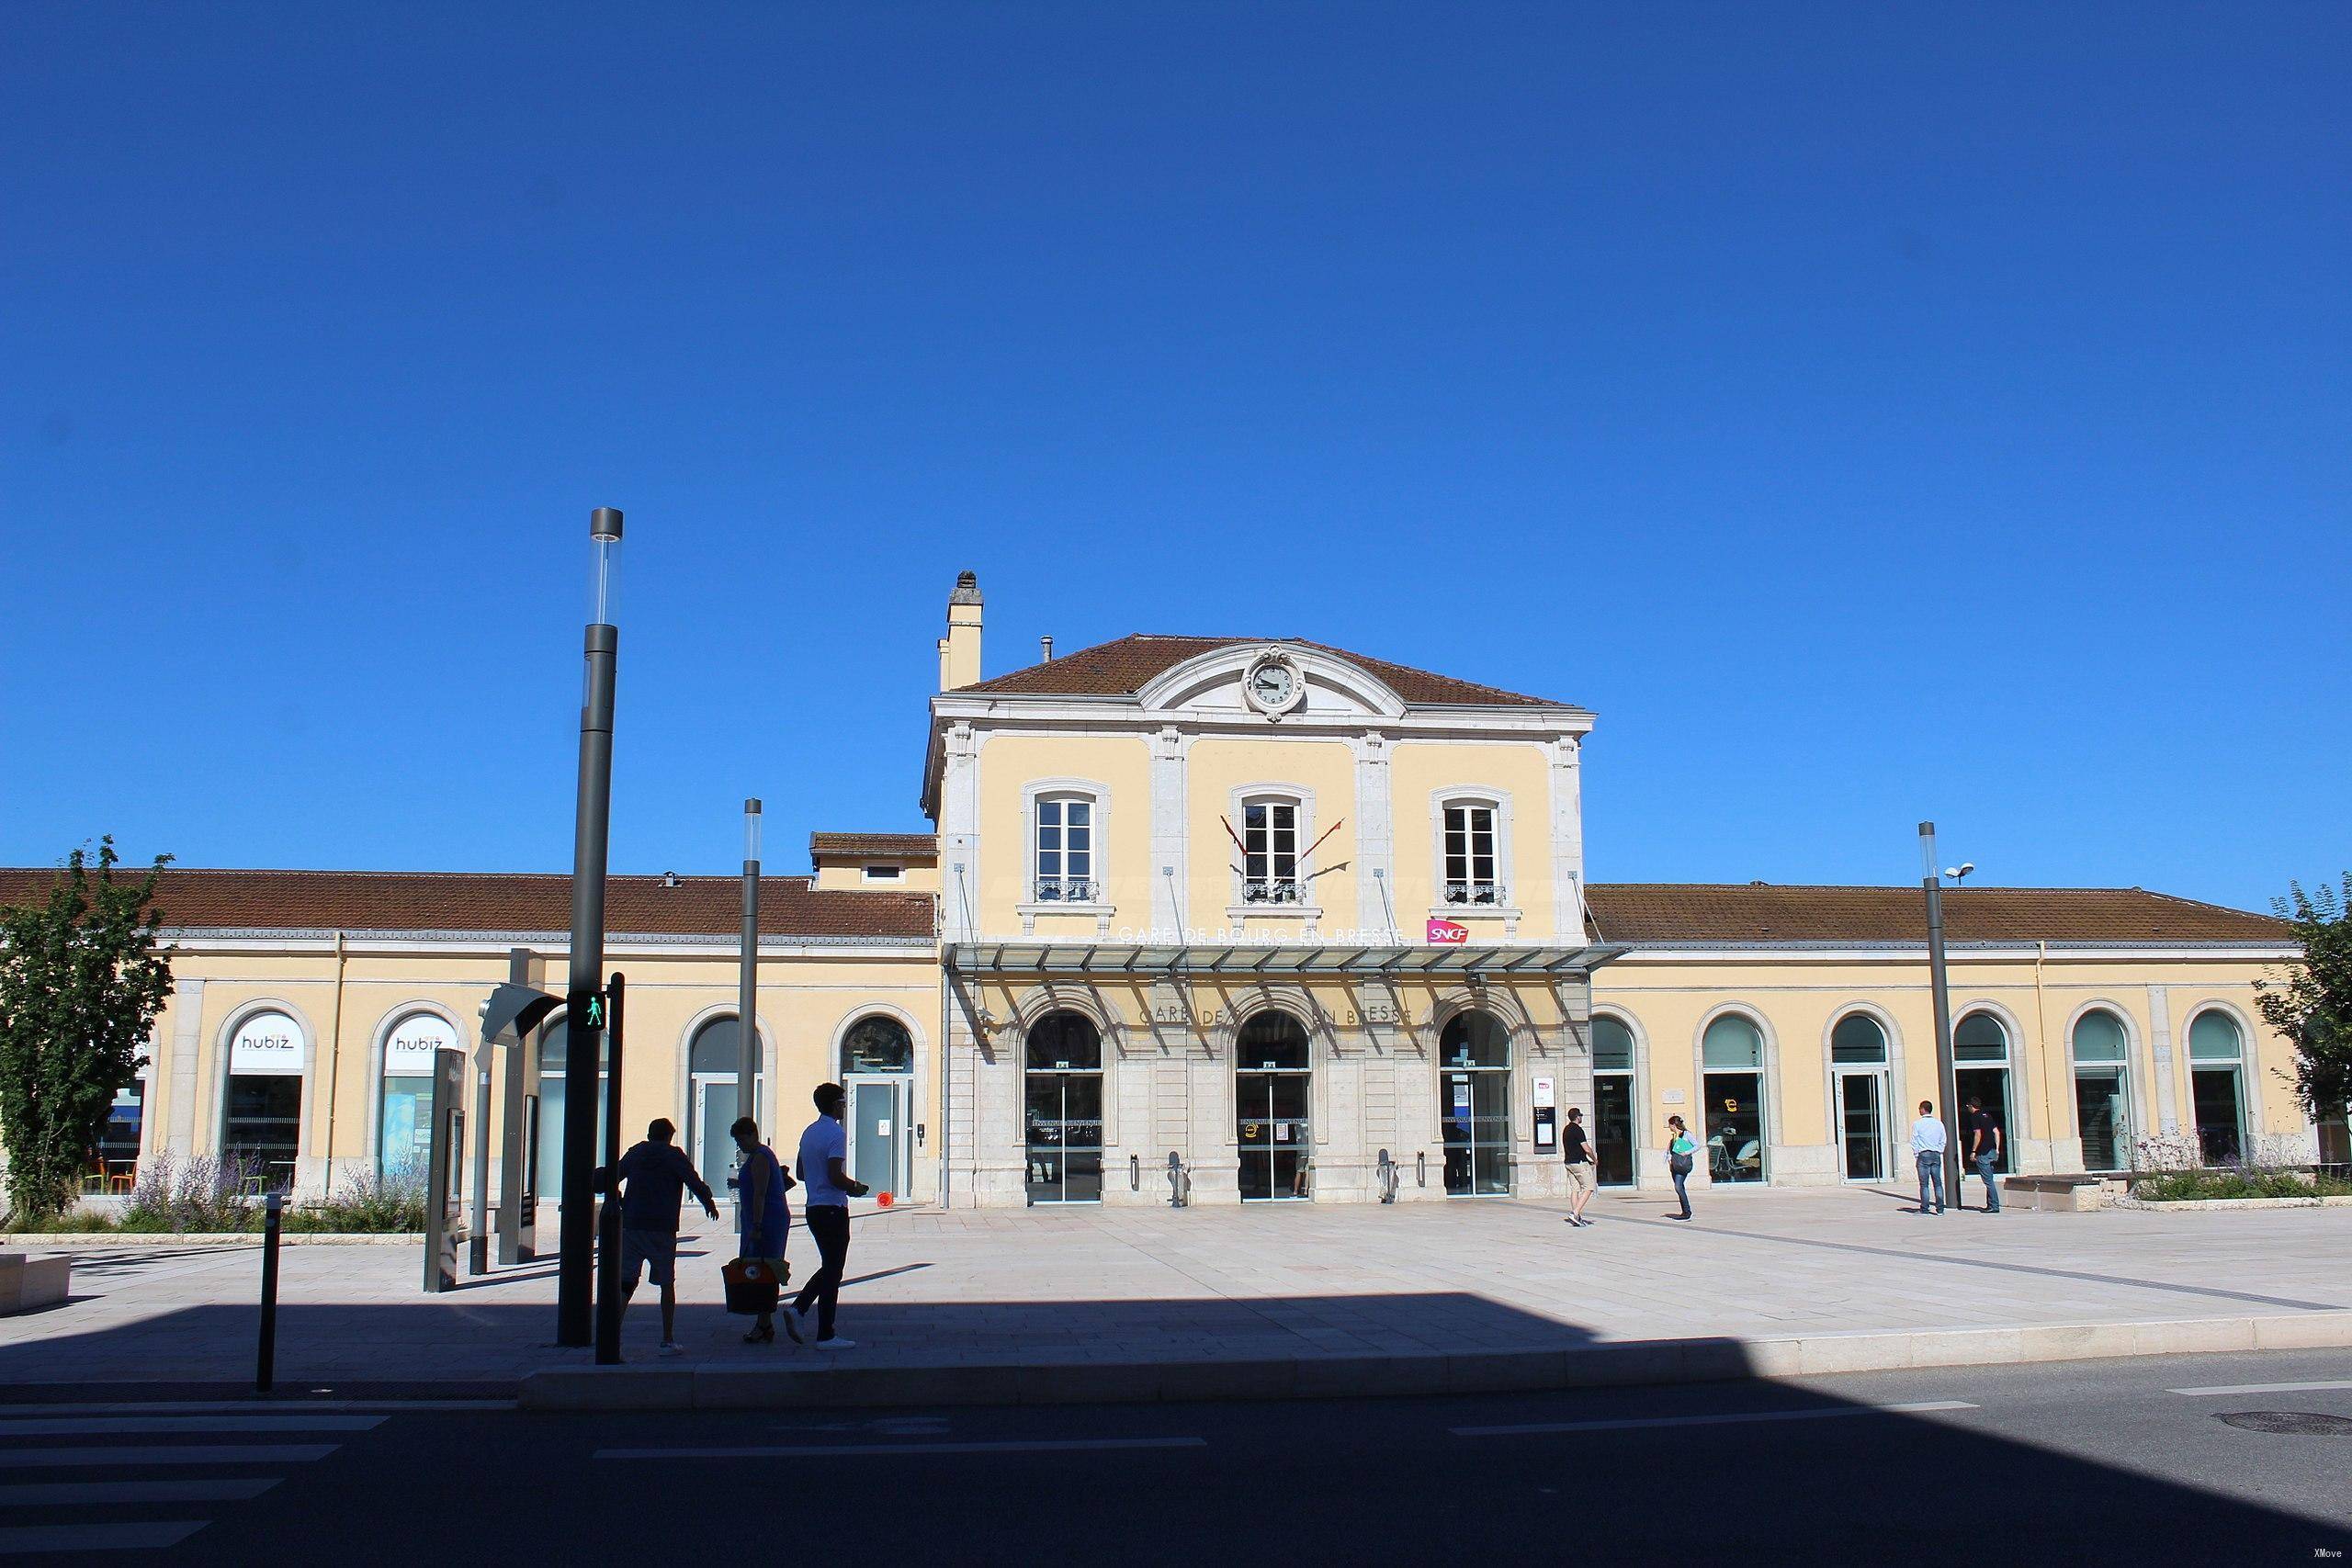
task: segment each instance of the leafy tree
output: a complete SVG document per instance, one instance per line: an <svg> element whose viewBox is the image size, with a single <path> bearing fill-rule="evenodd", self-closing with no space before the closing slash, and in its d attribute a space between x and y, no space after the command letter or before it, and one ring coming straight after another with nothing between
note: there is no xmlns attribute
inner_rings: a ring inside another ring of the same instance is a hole
<svg viewBox="0 0 2352 1568"><path fill-rule="evenodd" d="M11 1215L19 1222L56 1216L72 1202L79 1176L100 1135L114 1097L147 1060L141 1049L170 988L169 960L158 951L161 915L152 905L159 872L171 857L162 856L138 879L115 877L119 858L109 837L101 839L94 866L82 849L74 850L45 902L0 908L0 1140L7 1147Z"/></svg>
<svg viewBox="0 0 2352 1568"><path fill-rule="evenodd" d="M2278 916L2290 921L2303 953L2300 964L2256 981L2257 1006L2267 1024L2295 1047L2296 1057L2290 1080L2305 1112L2317 1121L2342 1115L2352 1096L2352 872L2344 876L2342 892L2324 886L2309 896L2299 883L2290 883L2290 897L2272 901Z"/></svg>

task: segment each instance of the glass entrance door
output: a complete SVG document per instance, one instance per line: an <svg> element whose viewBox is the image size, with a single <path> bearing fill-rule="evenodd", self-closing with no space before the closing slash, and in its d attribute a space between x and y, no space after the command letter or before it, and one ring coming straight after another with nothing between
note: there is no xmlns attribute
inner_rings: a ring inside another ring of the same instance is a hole
<svg viewBox="0 0 2352 1568"><path fill-rule="evenodd" d="M1594 1137L1597 1183L1603 1185L1631 1185L1634 1179L1634 1125L1631 1073L1597 1074L1594 1082Z"/></svg>
<svg viewBox="0 0 2352 1568"><path fill-rule="evenodd" d="M1885 1148L1883 1077L1878 1073L1839 1073L1838 1082L1844 1175L1853 1180L1879 1180L1885 1178Z"/></svg>
<svg viewBox="0 0 2352 1568"><path fill-rule="evenodd" d="M739 1116L736 1086L732 1077L697 1077L695 1081L695 1100L694 1156L698 1174L717 1191L725 1191L732 1185L741 1168L741 1156L730 1130ZM761 1098L755 1080L754 1100Z"/></svg>
<svg viewBox="0 0 2352 1568"><path fill-rule="evenodd" d="M1102 1192L1103 1107L1101 1036L1091 1020L1072 1012L1055 1012L1031 1027L1026 1043L1023 1096L1026 1197L1031 1203L1100 1201Z"/></svg>
<svg viewBox="0 0 2352 1568"><path fill-rule="evenodd" d="M1994 1168L1997 1174L2008 1174L2012 1169L2008 1089L2009 1075L2007 1067L1959 1067L1955 1075L1955 1089L1963 1108L1971 1099L1976 1100L1999 1132L1999 1146ZM1972 1175L1974 1168L1962 1134L1955 1134L1962 1137L1962 1157ZM1964 1120L1954 1125L1964 1128Z"/></svg>
<svg viewBox="0 0 2352 1568"><path fill-rule="evenodd" d="M1245 1201L1303 1200L1311 1196L1311 1081L1309 1043L1304 1025L1285 1013L1271 1011L1256 1015L1244 1024L1236 1040L1236 1120L1239 1195Z"/></svg>
<svg viewBox="0 0 2352 1568"><path fill-rule="evenodd" d="M1508 1195L1511 1186L1510 1150L1510 1052L1508 1029L1489 1013L1470 1010L1449 1020L1441 1035L1441 1137L1444 1149L1444 1184L1447 1194L1456 1196Z"/></svg>
<svg viewBox="0 0 2352 1568"><path fill-rule="evenodd" d="M853 1079L846 1086L850 1099L849 1138L849 1174L873 1190L875 1197L895 1196L899 1185L905 1140L903 1084L894 1079Z"/></svg>

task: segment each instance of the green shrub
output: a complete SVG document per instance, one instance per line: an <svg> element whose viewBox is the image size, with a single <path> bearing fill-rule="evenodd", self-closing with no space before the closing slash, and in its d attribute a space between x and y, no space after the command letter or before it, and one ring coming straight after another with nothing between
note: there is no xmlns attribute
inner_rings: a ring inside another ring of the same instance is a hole
<svg viewBox="0 0 2352 1568"><path fill-rule="evenodd" d="M2150 1201L2169 1201L2264 1198L2302 1198L2331 1194L2328 1189L2346 1186L2341 1181L2324 1181L2316 1186L2309 1179L2293 1172L2248 1168L2174 1171L2142 1179L2132 1189L2134 1197Z"/></svg>
<svg viewBox="0 0 2352 1568"><path fill-rule="evenodd" d="M252 1173L243 1160L192 1156L181 1162L165 1152L145 1161L115 1229L141 1233L220 1233L251 1230L258 1224L254 1203L246 1192Z"/></svg>
<svg viewBox="0 0 2352 1568"><path fill-rule="evenodd" d="M283 1224L288 1232L348 1234L392 1234L420 1232L424 1226L426 1177L413 1162L380 1174L365 1168L345 1178L334 1193L288 1211Z"/></svg>

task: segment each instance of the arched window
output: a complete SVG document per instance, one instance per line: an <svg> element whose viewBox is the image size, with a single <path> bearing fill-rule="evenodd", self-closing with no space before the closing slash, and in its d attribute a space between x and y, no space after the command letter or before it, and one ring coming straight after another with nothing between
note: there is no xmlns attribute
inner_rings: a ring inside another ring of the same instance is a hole
<svg viewBox="0 0 2352 1568"><path fill-rule="evenodd" d="M1876 1019L1866 1013L1853 1011L1837 1021L1831 1032L1830 1052L1844 1176L1849 1180L1883 1180L1888 1165L1886 1066L1890 1056L1886 1032Z"/></svg>
<svg viewBox="0 0 2352 1568"><path fill-rule="evenodd" d="M1032 1203L1100 1201L1102 1185L1102 1041L1093 1021L1074 1011L1055 1011L1038 1020L1026 1032L1023 1083L1028 1198Z"/></svg>
<svg viewBox="0 0 2352 1568"><path fill-rule="evenodd" d="M2215 1008L2196 1014L2188 1030L2192 1100L2202 1159L2208 1165L2226 1164L2239 1159L2245 1150L2243 1060L2245 1042L2234 1018Z"/></svg>
<svg viewBox="0 0 2352 1568"><path fill-rule="evenodd" d="M1631 1030L1620 1018L1598 1013L1591 1020L1593 1081L1593 1152L1596 1182L1604 1185L1627 1185L1634 1181L1637 1137L1634 1091L1636 1042Z"/></svg>
<svg viewBox="0 0 2352 1568"><path fill-rule="evenodd" d="M1961 1020L1953 1032L1955 1061L2006 1063L2008 1055L2008 1040L2007 1032L1998 1019L1988 1013L1975 1012Z"/></svg>
<svg viewBox="0 0 2352 1568"><path fill-rule="evenodd" d="M2077 1125L2085 1169L2091 1171L2120 1170L2128 1165L2132 1133L2127 1069L2129 1035L2120 1019L2104 1009L2093 1009L2076 1020L2071 1037Z"/></svg>
<svg viewBox="0 0 2352 1568"><path fill-rule="evenodd" d="M1888 1043L1883 1029L1874 1018L1863 1013L1852 1013L1838 1021L1832 1032L1831 1051L1833 1062L1845 1065L1885 1065L1888 1059Z"/></svg>
<svg viewBox="0 0 2352 1568"><path fill-rule="evenodd" d="M903 1074L911 1071L912 1038L907 1027L896 1019L877 1014L860 1019L843 1034L841 1070L844 1076L870 1074Z"/></svg>
<svg viewBox="0 0 2352 1568"><path fill-rule="evenodd" d="M540 1032L538 1053L538 1100L535 1167L528 1187L541 1200L560 1200L562 1194L562 1153L567 1104L568 1021L560 1009L551 1015ZM600 1033L601 1055L597 1103L588 1111L597 1125L597 1164L608 1163L613 1155L603 1112L603 1085L609 1076L610 1039Z"/></svg>
<svg viewBox="0 0 2352 1568"><path fill-rule="evenodd" d="M236 1167L236 1179L253 1191L286 1191L291 1189L299 1158L303 1084L308 1064L308 1038L300 1024L285 1011L265 1010L249 1014L238 1023L231 1038L229 1069L224 1085L220 1145L225 1159Z"/></svg>
<svg viewBox="0 0 2352 1568"><path fill-rule="evenodd" d="M401 1019L385 1035L378 1134L379 1170L389 1179L423 1179L430 1149L435 1060L438 1051L463 1049L454 1026L435 1013L416 1010Z"/></svg>
<svg viewBox="0 0 2352 1568"><path fill-rule="evenodd" d="M1754 1182L1765 1179L1765 1122L1762 1032L1746 1015L1726 1012L1710 1022L1702 1039L1703 1070L1701 1122L1706 1134L1711 1179L1720 1182Z"/></svg>

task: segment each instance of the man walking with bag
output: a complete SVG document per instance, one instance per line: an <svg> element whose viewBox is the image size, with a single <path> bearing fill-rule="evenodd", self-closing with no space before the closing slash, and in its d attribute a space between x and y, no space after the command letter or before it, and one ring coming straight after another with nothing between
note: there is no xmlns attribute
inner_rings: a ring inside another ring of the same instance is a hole
<svg viewBox="0 0 2352 1568"><path fill-rule="evenodd" d="M817 1309L817 1348L843 1351L855 1344L835 1333L836 1303L849 1244L848 1198L865 1195L869 1188L849 1177L845 1168L847 1146L842 1114L846 1094L839 1083L820 1084L812 1096L819 1115L802 1134L797 1164L806 1192L802 1220L820 1251L821 1266L810 1275L792 1304L792 1313L804 1317L813 1303Z"/></svg>

